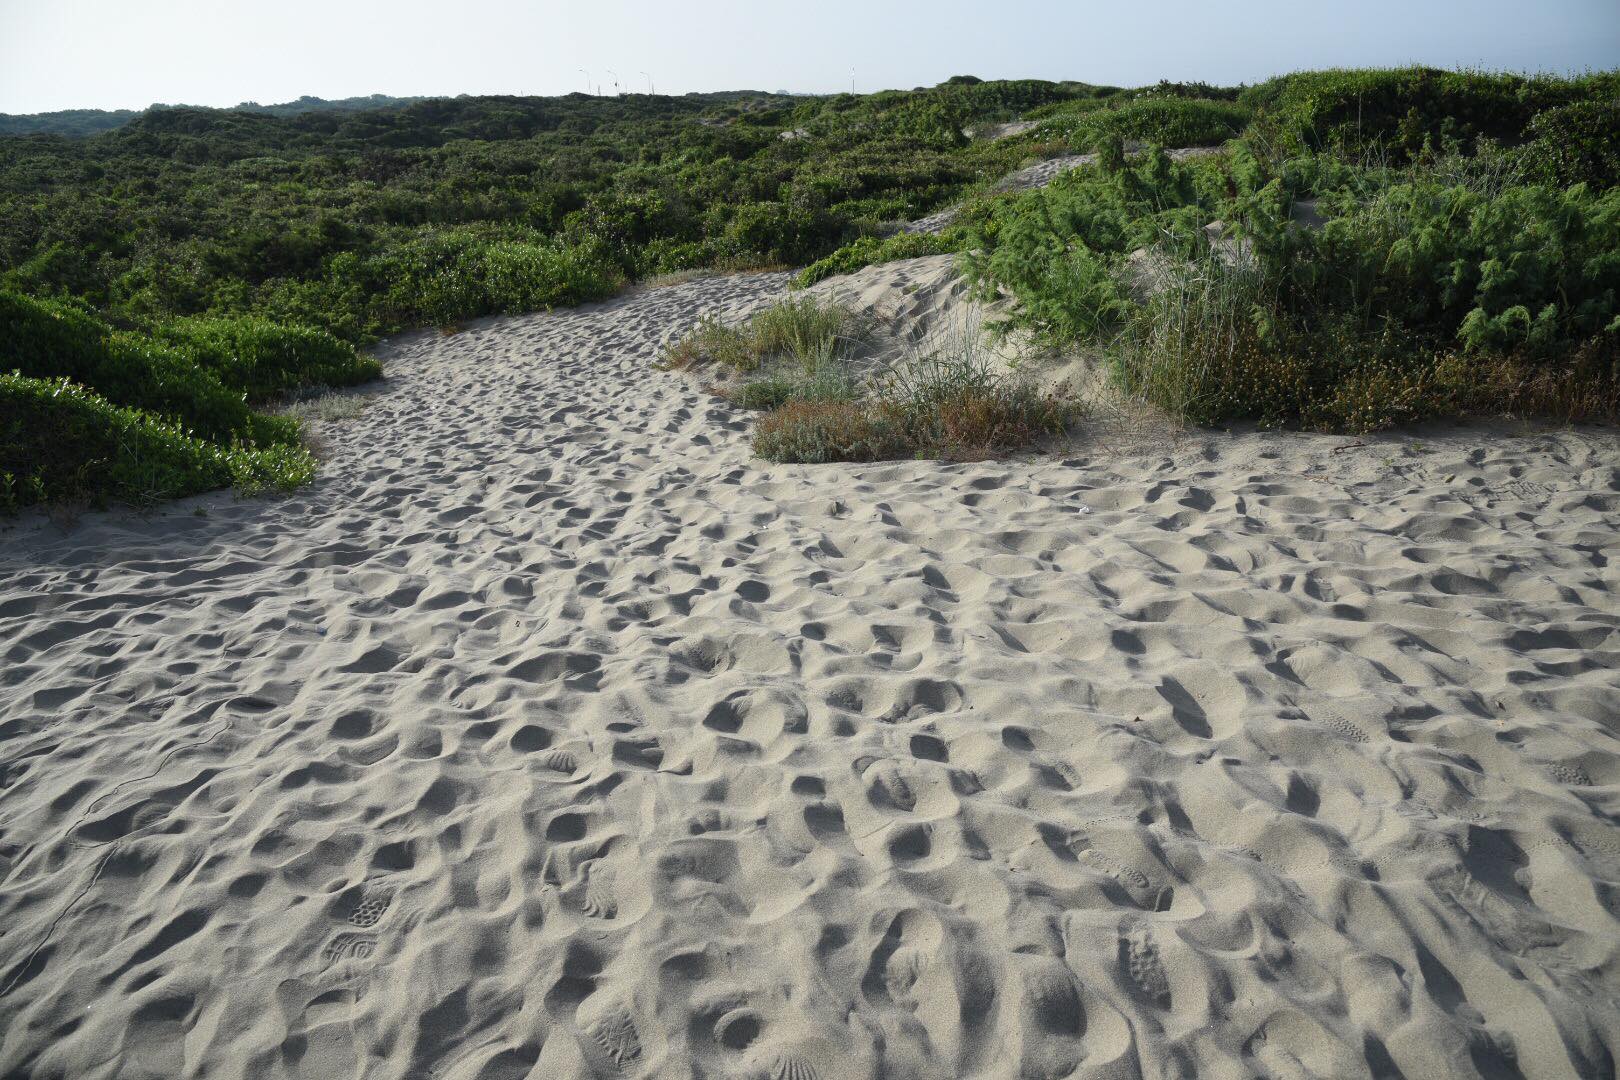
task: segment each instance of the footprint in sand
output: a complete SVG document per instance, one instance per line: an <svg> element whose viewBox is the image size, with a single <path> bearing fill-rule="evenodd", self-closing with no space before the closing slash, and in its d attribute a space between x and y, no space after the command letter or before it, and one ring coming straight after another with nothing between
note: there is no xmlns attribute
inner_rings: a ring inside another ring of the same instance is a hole
<svg viewBox="0 0 1620 1080"><path fill-rule="evenodd" d="M372 894L366 896L359 902L350 915L348 921L357 927L368 928L377 924L389 908L391 897L386 894Z"/></svg>
<svg viewBox="0 0 1620 1080"><path fill-rule="evenodd" d="M334 936L322 950L322 959L328 966L351 960L361 961L370 959L375 953L379 940L372 936L348 933L341 933Z"/></svg>
<svg viewBox="0 0 1620 1080"><path fill-rule="evenodd" d="M1167 1009L1171 1007L1171 986L1159 955L1159 950L1152 932L1145 927L1138 927L1121 936L1119 941L1120 965L1129 985L1146 1000L1160 1008Z"/></svg>

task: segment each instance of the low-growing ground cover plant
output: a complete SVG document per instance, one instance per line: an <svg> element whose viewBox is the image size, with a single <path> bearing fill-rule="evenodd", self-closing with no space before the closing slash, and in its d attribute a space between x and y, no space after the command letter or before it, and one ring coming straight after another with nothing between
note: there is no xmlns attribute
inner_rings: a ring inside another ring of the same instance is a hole
<svg viewBox="0 0 1620 1080"><path fill-rule="evenodd" d="M186 320L165 325L161 340L138 332L118 330L78 305L0 291L0 355L11 365L0 383L0 513L41 502L121 500L142 503L231 485L242 491L283 490L310 480L316 463L300 442L300 426L294 417L262 413L249 406L248 395L263 401L278 390L320 382L356 383L379 373L374 361L357 357L352 347L322 332L279 326L255 319Z"/></svg>
<svg viewBox="0 0 1620 1080"><path fill-rule="evenodd" d="M931 255L953 254L961 249L966 235L959 229L939 233L900 233L887 237L865 236L810 264L795 276L794 282L797 287L807 287L833 276L851 273L870 265Z"/></svg>
<svg viewBox="0 0 1620 1080"><path fill-rule="evenodd" d="M114 404L138 409L184 427L213 442L296 443L298 430L293 422L260 414L249 408L242 390L225 385L214 371L178 350L164 346L145 335L119 330L70 303L35 299L0 290L0 356L7 367L31 378L66 379L94 390Z"/></svg>
<svg viewBox="0 0 1620 1080"><path fill-rule="evenodd" d="M847 361L834 355L815 359L796 369L790 368L745 382L730 395L736 404L748 409L775 410L791 402L829 402L854 400L859 392L857 384L850 372Z"/></svg>
<svg viewBox="0 0 1620 1080"><path fill-rule="evenodd" d="M1064 432L1074 415L1071 403L1045 395L1029 385L1012 379L958 390L951 395L919 400L879 392L868 398L823 400L791 399L760 418L753 440L754 451L766 460L811 464L908 458L977 459L1027 449Z"/></svg>
<svg viewBox="0 0 1620 1080"><path fill-rule="evenodd" d="M313 386L352 386L381 376L381 366L372 358L358 356L353 346L322 330L275 323L262 318L213 316L175 319L158 323L153 337L186 355L190 360L215 374L222 383L245 394L250 402L263 402L282 394Z"/></svg>
<svg viewBox="0 0 1620 1080"><path fill-rule="evenodd" d="M0 513L43 502L103 502L110 499L139 503L188 495L232 485L245 492L291 489L311 479L316 463L304 447L289 445L258 447L216 444L142 410L119 406L67 379L36 379L14 374L0 374Z"/></svg>

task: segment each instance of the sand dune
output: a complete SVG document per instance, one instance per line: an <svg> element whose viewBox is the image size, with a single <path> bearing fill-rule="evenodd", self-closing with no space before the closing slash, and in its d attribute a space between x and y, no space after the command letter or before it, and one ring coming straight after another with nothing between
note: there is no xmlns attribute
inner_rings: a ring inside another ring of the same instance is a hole
<svg viewBox="0 0 1620 1080"><path fill-rule="evenodd" d="M1016 1077L1605 1077L1620 1053L1620 602L1620 440L1610 431L1453 430L1383 438L1216 434L1002 463L768 467L747 453L748 417L648 361L703 309L741 314L786 289L781 274L693 281L585 309L402 338L383 351L389 382L358 419L326 430L332 459L314 487L282 501L190 500L151 514L94 513L69 529L28 518L0 536L0 1076L97 1078Z"/></svg>

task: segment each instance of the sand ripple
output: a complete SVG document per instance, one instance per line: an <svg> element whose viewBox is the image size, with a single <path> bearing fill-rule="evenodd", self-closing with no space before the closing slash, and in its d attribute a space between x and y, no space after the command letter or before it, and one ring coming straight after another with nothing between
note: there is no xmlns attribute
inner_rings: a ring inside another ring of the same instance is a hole
<svg viewBox="0 0 1620 1080"><path fill-rule="evenodd" d="M746 453L746 417L647 362L700 309L747 310L785 287L771 275L692 282L596 307L402 339L386 352L389 386L359 421L330 430L334 458L315 487L279 503L199 498L150 516L95 514L67 533L32 520L0 538L0 1074L21 1077L1005 1077L1612 1077L1620 1041L1620 602L1620 450L1612 433L1509 435L1478 430L1340 448L1347 440L1295 435L1194 438L1155 451L1006 463L767 468Z"/></svg>

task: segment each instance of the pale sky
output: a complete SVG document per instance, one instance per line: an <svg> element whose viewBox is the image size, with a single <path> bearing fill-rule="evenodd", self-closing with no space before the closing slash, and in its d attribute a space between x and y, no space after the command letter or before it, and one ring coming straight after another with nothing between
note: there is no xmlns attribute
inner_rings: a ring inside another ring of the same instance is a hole
<svg viewBox="0 0 1620 1080"><path fill-rule="evenodd" d="M861 91L931 85L955 74L1078 80L1135 86L1165 79L1235 84L1297 69L1404 64L1561 72L1620 67L1620 0L1046 0L798 0L484 0L361 2L317 0L0 0L0 112L25 113L71 108L140 108L155 102L224 106L250 100L268 104L311 94L329 99L357 95L554 94L586 89L586 74L610 93L615 78L628 89L645 90L651 77L660 93L723 89L834 91L854 86Z"/></svg>

